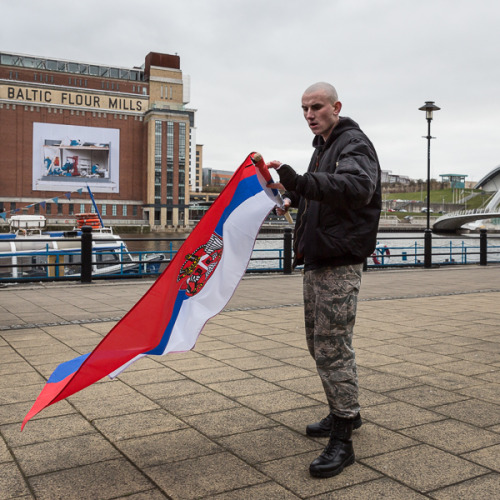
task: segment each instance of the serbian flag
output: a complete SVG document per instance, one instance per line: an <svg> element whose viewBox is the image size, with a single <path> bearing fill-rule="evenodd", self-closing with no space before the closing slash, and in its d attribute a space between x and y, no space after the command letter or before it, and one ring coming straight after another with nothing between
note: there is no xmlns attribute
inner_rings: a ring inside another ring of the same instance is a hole
<svg viewBox="0 0 500 500"><path fill-rule="evenodd" d="M281 205L278 192L267 187L269 175L261 156L255 153L249 155L233 176L202 219L190 234L166 269L147 292L104 338L92 352L60 364L52 374L23 422L21 431L29 420L43 409L87 387L106 376L114 377L139 358L148 355L161 355L172 352L180 352L192 349L205 323L223 309L230 299L246 270L258 232L265 218L277 203Z"/></svg>

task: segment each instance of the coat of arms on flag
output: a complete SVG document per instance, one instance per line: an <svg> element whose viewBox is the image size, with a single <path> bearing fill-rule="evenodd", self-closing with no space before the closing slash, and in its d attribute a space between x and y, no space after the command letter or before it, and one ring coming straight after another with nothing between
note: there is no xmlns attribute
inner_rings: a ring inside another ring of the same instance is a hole
<svg viewBox="0 0 500 500"><path fill-rule="evenodd" d="M236 171L226 186L180 248L165 270L146 293L121 320L117 323L92 352L79 356L56 367L22 424L22 428L32 417L45 408L85 388L106 376L115 377L134 362L144 356L186 351L193 348L200 333L207 321L221 311L230 299L246 270L261 224L275 205L282 205L282 200L277 191L269 188L270 176L260 155L251 153Z"/></svg>
<svg viewBox="0 0 500 500"><path fill-rule="evenodd" d="M181 268L177 281L187 278L185 282L186 286L186 294L192 296L198 293L202 288L210 277L212 273L218 265L222 255L223 245L222 238L213 233L206 245L202 245L193 252L186 255L184 264Z"/></svg>

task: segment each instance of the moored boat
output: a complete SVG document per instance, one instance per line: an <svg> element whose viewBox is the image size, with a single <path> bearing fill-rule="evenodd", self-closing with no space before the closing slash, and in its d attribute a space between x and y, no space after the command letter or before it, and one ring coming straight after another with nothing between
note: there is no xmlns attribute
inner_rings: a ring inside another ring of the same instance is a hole
<svg viewBox="0 0 500 500"><path fill-rule="evenodd" d="M92 273L93 277L129 274L158 274L161 262L165 260L164 254L144 254L139 260L130 253L124 241L108 227L104 227L94 214L78 214L74 231L46 231L46 217L39 215L16 215L9 219L9 233L0 234L0 279L30 279L34 278L79 277L81 270L81 227L86 226L92 227Z"/></svg>

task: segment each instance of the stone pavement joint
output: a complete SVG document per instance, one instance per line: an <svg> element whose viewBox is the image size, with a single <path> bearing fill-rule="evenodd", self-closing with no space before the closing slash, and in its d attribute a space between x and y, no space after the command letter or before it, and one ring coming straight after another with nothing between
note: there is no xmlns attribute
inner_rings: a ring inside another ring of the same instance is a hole
<svg viewBox="0 0 500 500"><path fill-rule="evenodd" d="M145 498L204 499L411 499L500 498L500 288L500 266L460 266L448 268L365 272L354 335L364 424L353 436L357 463L335 478L320 480L309 478L308 466L327 442L305 436L305 425L325 416L327 409L321 383L306 347L303 326L301 275L245 277L225 309L207 323L193 351L160 357L152 356L138 361L113 381L105 379L42 411L20 433L20 423L58 363L90 351L153 284L145 281L0 287L0 498L68 499Z"/></svg>

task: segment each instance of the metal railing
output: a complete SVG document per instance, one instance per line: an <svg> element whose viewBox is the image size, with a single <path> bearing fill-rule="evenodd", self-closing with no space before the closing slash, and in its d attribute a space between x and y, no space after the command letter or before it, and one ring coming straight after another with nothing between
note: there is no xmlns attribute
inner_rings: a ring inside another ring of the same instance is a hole
<svg viewBox="0 0 500 500"><path fill-rule="evenodd" d="M84 230L81 237L81 252L46 249L22 254L31 257L31 262L18 262L22 259L12 260L17 254L4 252L0 253L0 283L52 281L78 281L89 284L92 280L157 277L175 257L185 238L121 238L125 242L164 242L166 248L161 250L148 250L117 252L100 250L99 255L102 260L98 262L96 249L92 247L92 232ZM500 245L488 242L487 231L482 228L479 239L469 240L467 246L464 241L460 242L436 240L427 249L423 236L383 236L384 245L378 245L372 256L366 259L364 269L379 269L401 267L431 267L425 265L427 260L433 267L460 264L477 264L485 266L489 263L500 263ZM283 234L278 236L259 236L247 269L247 273L292 273L292 230L286 227ZM98 264L102 266L114 264L114 271L107 274L97 274L94 267ZM68 276L64 269L70 259L73 267L79 267L80 273ZM159 262L147 261L151 254L163 254L163 260ZM106 261L106 256L113 254L115 260L111 263ZM34 267L38 267L38 273L27 272ZM36 257L44 262L35 263ZM100 242L108 241L100 237ZM430 248L430 255L425 254Z"/></svg>

